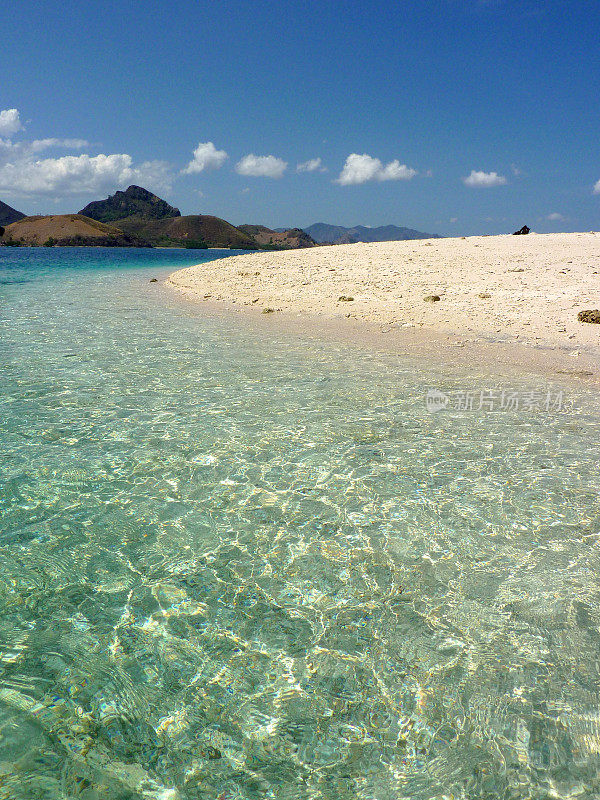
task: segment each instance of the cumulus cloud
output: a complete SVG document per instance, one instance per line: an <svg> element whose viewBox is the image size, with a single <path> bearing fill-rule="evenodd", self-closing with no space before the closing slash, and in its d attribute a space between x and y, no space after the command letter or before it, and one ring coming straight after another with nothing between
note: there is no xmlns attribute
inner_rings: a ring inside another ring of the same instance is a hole
<svg viewBox="0 0 600 800"><path fill-rule="evenodd" d="M10 136L24 129L20 119L19 111L14 108L12 109L0 110L0 136Z"/></svg>
<svg viewBox="0 0 600 800"><path fill-rule="evenodd" d="M0 138L0 191L5 195L28 196L63 196L105 192L124 187L132 183L140 183L156 191L169 191L172 178L171 167L163 161L149 161L136 165L129 154L84 154L49 157L52 150L81 150L90 146L86 140L77 138L50 138L14 141L10 138ZM22 129L17 109L0 111L0 132L12 135Z"/></svg>
<svg viewBox="0 0 600 800"><path fill-rule="evenodd" d="M171 181L169 166L163 161L148 161L134 167L131 156L127 154L118 154L90 156L86 154L75 156L65 156L58 158L35 159L28 157L7 162L0 166L0 191L24 195L75 195L108 191L133 183L140 183L157 190L169 190Z"/></svg>
<svg viewBox="0 0 600 800"><path fill-rule="evenodd" d="M552 212L554 213L550 213L547 217L547 220L552 221L564 221L565 217L561 214L557 212Z"/></svg>
<svg viewBox="0 0 600 800"><path fill-rule="evenodd" d="M221 150L217 150L213 142L207 142L203 143L199 143L193 152L193 158L182 171L183 174L190 174L202 172L206 169L218 169L224 164L228 157L227 151Z"/></svg>
<svg viewBox="0 0 600 800"><path fill-rule="evenodd" d="M341 173L335 182L341 185L359 185L371 180L385 181L390 180L409 180L416 175L417 171L402 164L396 159L385 165L378 159L366 154L351 153L347 158Z"/></svg>
<svg viewBox="0 0 600 800"><path fill-rule="evenodd" d="M327 168L322 165L322 161L320 157L318 158L314 158L298 164L296 170L298 173L303 172L313 172L317 171L322 172L326 172Z"/></svg>
<svg viewBox="0 0 600 800"><path fill-rule="evenodd" d="M507 183L507 179L496 172L488 172L472 170L469 176L462 179L465 185L474 188L486 188L504 185Z"/></svg>
<svg viewBox="0 0 600 800"><path fill-rule="evenodd" d="M598 180L594 186L593 191L594 194L600 194L600 180Z"/></svg>
<svg viewBox="0 0 600 800"><path fill-rule="evenodd" d="M272 155L264 156L257 156L253 154L247 154L236 164L235 168L239 175L260 177L281 178L287 167L287 162Z"/></svg>

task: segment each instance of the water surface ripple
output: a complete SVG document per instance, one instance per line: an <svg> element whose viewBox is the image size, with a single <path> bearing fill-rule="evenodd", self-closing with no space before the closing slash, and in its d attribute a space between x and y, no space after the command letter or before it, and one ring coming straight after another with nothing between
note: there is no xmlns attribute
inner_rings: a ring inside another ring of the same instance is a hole
<svg viewBox="0 0 600 800"><path fill-rule="evenodd" d="M600 798L599 642L600 428L597 399L585 388L565 387L569 407L563 412L425 411L425 390L481 389L495 385L491 376L438 371L388 355L373 355L352 346L256 332L241 321L201 317L148 278L217 254L62 249L10 251L0 250L1 411L0 636L0 799L5 800L192 800L258 798L334 800ZM534 379L510 380L521 391L538 386Z"/></svg>

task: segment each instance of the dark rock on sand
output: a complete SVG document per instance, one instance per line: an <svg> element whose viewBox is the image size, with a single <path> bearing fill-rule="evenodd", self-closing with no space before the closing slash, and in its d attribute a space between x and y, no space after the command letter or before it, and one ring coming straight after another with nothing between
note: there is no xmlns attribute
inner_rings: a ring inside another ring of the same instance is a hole
<svg viewBox="0 0 600 800"><path fill-rule="evenodd" d="M524 225L522 228L514 232L513 235L525 235L530 233L530 229L528 226Z"/></svg>
<svg viewBox="0 0 600 800"><path fill-rule="evenodd" d="M350 302L354 301L354 298L350 296L345 296L343 295L338 298L338 302Z"/></svg>
<svg viewBox="0 0 600 800"><path fill-rule="evenodd" d="M599 308L594 310L585 310L578 313L577 317L578 321L582 322L591 323L596 323L600 324L600 312Z"/></svg>
<svg viewBox="0 0 600 800"><path fill-rule="evenodd" d="M436 295L428 295L422 299L426 302L432 303L437 302L441 300L440 296Z"/></svg>

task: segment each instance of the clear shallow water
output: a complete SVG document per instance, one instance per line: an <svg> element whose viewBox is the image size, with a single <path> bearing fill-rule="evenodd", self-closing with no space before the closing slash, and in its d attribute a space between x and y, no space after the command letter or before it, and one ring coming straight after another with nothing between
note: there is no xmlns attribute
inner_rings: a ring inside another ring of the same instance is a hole
<svg viewBox="0 0 600 800"><path fill-rule="evenodd" d="M490 388L494 381L483 375L439 374L409 362L343 345L254 333L241 319L203 318L149 278L221 253L179 251L0 250L1 451L0 596L0 799L43 799L352 798L600 798L599 634L600 428L598 400L584 388L565 387L569 410L554 412L425 411L425 391ZM512 380L509 386L524 391L539 383Z"/></svg>

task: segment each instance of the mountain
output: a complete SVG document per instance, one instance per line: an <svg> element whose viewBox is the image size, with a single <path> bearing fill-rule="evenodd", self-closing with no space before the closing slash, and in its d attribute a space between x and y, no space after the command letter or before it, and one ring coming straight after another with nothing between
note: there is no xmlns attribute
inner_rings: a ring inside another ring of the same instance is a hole
<svg viewBox="0 0 600 800"><path fill-rule="evenodd" d="M143 241L152 246L163 246L197 248L213 247L243 249L259 249L254 239L226 221L214 216L204 215L181 216L180 211L163 200L142 187L131 185L124 191L119 191L105 200L91 202L78 213L102 222L114 224L126 234Z"/></svg>
<svg viewBox="0 0 600 800"><path fill-rule="evenodd" d="M79 214L105 223L109 223L132 217L147 219L159 219L179 217L180 211L144 188L132 184L124 191L119 191L105 200L92 202L78 212Z"/></svg>
<svg viewBox="0 0 600 800"><path fill-rule="evenodd" d="M261 225L253 225L245 224L237 227L242 231L252 237L262 249L295 249L307 247L313 247L317 244L306 232L299 228L287 229L273 230Z"/></svg>
<svg viewBox="0 0 600 800"><path fill-rule="evenodd" d="M369 242L440 238L436 235L422 232L408 228L389 225L372 228L361 226L350 228L322 223L316 223L304 229L307 234L315 241L319 243L332 243L337 244L359 242Z"/></svg>
<svg viewBox="0 0 600 800"><path fill-rule="evenodd" d="M120 229L81 215L69 214L67 215L37 216L25 217L7 226L0 240L2 244L20 244L30 246L48 245L77 246L149 246L136 236L125 233Z"/></svg>
<svg viewBox="0 0 600 800"><path fill-rule="evenodd" d="M0 201L0 226L6 226L23 219L25 215L6 204Z"/></svg>
<svg viewBox="0 0 600 800"><path fill-rule="evenodd" d="M190 247L208 247L242 249L258 249L258 245L254 238L226 221L217 217L206 215L191 215L157 219L146 219L134 216L125 219L117 220L115 224L125 232L144 240L153 246Z"/></svg>

